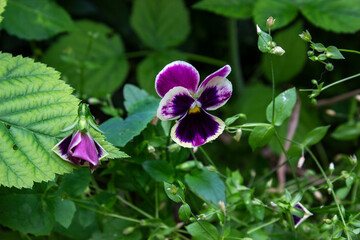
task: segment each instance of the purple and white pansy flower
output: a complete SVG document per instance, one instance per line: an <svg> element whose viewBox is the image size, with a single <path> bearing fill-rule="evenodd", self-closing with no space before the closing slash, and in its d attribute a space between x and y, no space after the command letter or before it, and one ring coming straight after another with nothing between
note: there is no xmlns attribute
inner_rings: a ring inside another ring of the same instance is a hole
<svg viewBox="0 0 360 240"><path fill-rule="evenodd" d="M225 123L219 118L208 113L209 110L215 110L224 105L232 95L232 84L227 78L232 68L228 65L209 75L198 87L200 78L197 70L190 64L183 61L175 61L165 66L156 77L155 84L156 91L162 99L157 110L157 117L162 120L171 120L180 119L171 129L171 137L175 142L181 146L191 148L204 144L215 139L224 131Z"/></svg>

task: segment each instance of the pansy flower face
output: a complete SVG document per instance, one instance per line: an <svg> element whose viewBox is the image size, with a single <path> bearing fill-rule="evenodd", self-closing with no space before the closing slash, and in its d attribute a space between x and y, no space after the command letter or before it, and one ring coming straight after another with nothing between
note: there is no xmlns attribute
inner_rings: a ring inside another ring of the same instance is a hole
<svg viewBox="0 0 360 240"><path fill-rule="evenodd" d="M163 70L157 75L155 85L156 91L162 99L157 110L157 117L162 120L169 120L180 119L171 129L171 138L179 145L190 148L202 145L217 138L223 132L225 125L221 119L208 113L207 111L217 109L226 103L232 94L232 83L226 78L232 69L227 65L210 75L198 86L200 80L198 71L191 64L181 61L175 61L165 66Z"/></svg>

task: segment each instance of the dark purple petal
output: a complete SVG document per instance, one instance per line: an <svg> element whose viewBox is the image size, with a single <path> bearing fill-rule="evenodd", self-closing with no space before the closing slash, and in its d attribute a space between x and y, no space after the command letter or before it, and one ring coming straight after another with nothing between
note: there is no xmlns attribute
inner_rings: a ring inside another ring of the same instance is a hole
<svg viewBox="0 0 360 240"><path fill-rule="evenodd" d="M202 104L202 108L206 110L214 110L220 107L226 103L231 96L232 94L232 86L231 82L227 79L222 77L215 77L208 81L206 85L203 85L198 89L197 96L199 96L198 101Z"/></svg>
<svg viewBox="0 0 360 240"><path fill-rule="evenodd" d="M301 219L301 218L295 215L292 215L294 223L294 225L297 225L298 223ZM304 210L297 204L296 203L295 207L301 210L302 211Z"/></svg>
<svg viewBox="0 0 360 240"><path fill-rule="evenodd" d="M174 141L178 144L184 147L195 147L206 143L217 138L223 131L225 126L224 122L220 119L214 116L209 114L196 106L192 111L188 113L174 125L171 131L171 136Z"/></svg>
<svg viewBox="0 0 360 240"><path fill-rule="evenodd" d="M59 150L62 155L66 155L70 144L72 138L72 134L70 135L69 136L64 138L59 144L58 146Z"/></svg>
<svg viewBox="0 0 360 240"><path fill-rule="evenodd" d="M226 78L229 74L231 71L231 67L228 65L227 65L213 73L207 77L206 76L205 80L201 83L200 88L208 83L212 78L217 77L221 77Z"/></svg>
<svg viewBox="0 0 360 240"><path fill-rule="evenodd" d="M191 92L195 93L199 82L199 74L197 70L190 64L183 61L175 61L165 66L156 77L155 84L155 88L160 97L164 97L166 93L170 90L175 87L183 87L187 89Z"/></svg>
<svg viewBox="0 0 360 240"><path fill-rule="evenodd" d="M190 107L193 103L195 101L186 88L180 87L175 87L165 94L164 98L161 100L157 111L157 115L159 119L164 120L169 120L176 119L184 115L188 111Z"/></svg>
<svg viewBox="0 0 360 240"><path fill-rule="evenodd" d="M77 132L73 138L71 142L68 150L68 154L70 158L71 159L76 163L79 165L83 165L86 162L90 163L90 165L97 166L99 162L98 152L93 139L89 133L87 133Z"/></svg>

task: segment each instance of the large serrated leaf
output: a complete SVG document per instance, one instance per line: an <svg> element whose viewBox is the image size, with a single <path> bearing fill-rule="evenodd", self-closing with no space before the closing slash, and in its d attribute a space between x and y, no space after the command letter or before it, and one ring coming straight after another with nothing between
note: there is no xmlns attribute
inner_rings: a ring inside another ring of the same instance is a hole
<svg viewBox="0 0 360 240"><path fill-rule="evenodd" d="M61 32L72 30L74 25L69 14L61 7L54 2L56 1L42 0L9 0L4 15L4 26L7 32L20 38L26 39L31 40L29 39L39 40L46 39L55 35Z"/></svg>
<svg viewBox="0 0 360 240"><path fill-rule="evenodd" d="M5 53L0 53L0 176L0 184L8 187L27 188L32 187L34 182L48 181L54 179L56 174L64 174L72 171L73 165L63 160L50 150L67 134L60 131L72 124L76 118L79 100L70 93L74 90L63 81L59 80L59 73L43 64L35 63L31 58L14 57ZM104 137L94 131L92 136L110 153L109 158L122 157L123 154L109 143L104 141Z"/></svg>
<svg viewBox="0 0 360 240"><path fill-rule="evenodd" d="M0 0L0 14L2 14L4 12L5 8L5 7L7 4L7 0ZM3 18L3 16L0 16L0 22L2 22Z"/></svg>

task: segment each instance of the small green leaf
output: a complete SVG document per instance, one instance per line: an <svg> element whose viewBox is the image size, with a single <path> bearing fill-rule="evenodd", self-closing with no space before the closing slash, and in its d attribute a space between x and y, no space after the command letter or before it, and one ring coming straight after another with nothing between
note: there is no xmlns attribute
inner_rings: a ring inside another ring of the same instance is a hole
<svg viewBox="0 0 360 240"><path fill-rule="evenodd" d="M172 183L174 180L174 170L170 164L164 160L150 160L144 162L143 165L144 170L154 179L157 181L164 182Z"/></svg>
<svg viewBox="0 0 360 240"><path fill-rule="evenodd" d="M188 232L190 233L193 238L193 240L218 239L218 232L216 227L210 223L205 221L198 221L200 222L195 222L185 227Z"/></svg>
<svg viewBox="0 0 360 240"><path fill-rule="evenodd" d="M322 126L314 129L308 133L306 135L303 141L303 145L306 146L310 146L315 144L319 142L326 134L330 126Z"/></svg>
<svg viewBox="0 0 360 240"><path fill-rule="evenodd" d="M148 46L156 50L160 50L179 45L186 39L190 31L190 27L189 14L182 0L174 0L170 1L166 0L159 0L155 1L151 0L135 0L133 6L132 13L130 19L132 27L143 42Z"/></svg>
<svg viewBox="0 0 360 240"><path fill-rule="evenodd" d="M321 43L312 43L311 42L310 47L318 52L324 52L326 50L325 46Z"/></svg>
<svg viewBox="0 0 360 240"><path fill-rule="evenodd" d="M68 228L70 225L74 216L76 209L75 205L73 201L67 199L55 198L54 203L54 216L56 221L60 223L63 227Z"/></svg>
<svg viewBox="0 0 360 240"><path fill-rule="evenodd" d="M269 45L269 44L272 40L272 37L267 33L262 31L261 35L258 36L258 49L263 53L269 53L269 52L271 49Z"/></svg>
<svg viewBox="0 0 360 240"><path fill-rule="evenodd" d="M342 187L344 188L340 188L336 190L336 196L341 200L345 199L348 194L349 194L350 190L350 188L346 187Z"/></svg>
<svg viewBox="0 0 360 240"><path fill-rule="evenodd" d="M43 0L8 0L6 10L3 15L4 19L3 23L4 27L9 34L14 35L20 38L28 40L41 40L49 38L59 33L75 29L74 25L69 14L61 7L53 1Z"/></svg>
<svg viewBox="0 0 360 240"><path fill-rule="evenodd" d="M330 46L326 48L325 53L327 58L336 59L345 59L343 55L341 53L337 47L334 46Z"/></svg>
<svg viewBox="0 0 360 240"><path fill-rule="evenodd" d="M170 199L175 202L184 202L185 200L185 196L183 190L178 186L174 184L169 184L171 183L164 182L164 188L165 192Z"/></svg>
<svg viewBox="0 0 360 240"><path fill-rule="evenodd" d="M257 148L265 145L268 144L272 137L274 133L274 129L273 126L256 126L250 134L249 139L249 143L253 151Z"/></svg>
<svg viewBox="0 0 360 240"><path fill-rule="evenodd" d="M301 10L302 14L313 24L326 30L330 30L339 33L354 33L360 29L360 5L358 0L337 0L333 1L323 0L318 0L316 1L302 1L301 6L302 4Z"/></svg>
<svg viewBox="0 0 360 240"><path fill-rule="evenodd" d="M190 206L186 203L182 205L179 209L178 213L180 220L184 221L185 223L188 222L191 215L191 210Z"/></svg>
<svg viewBox="0 0 360 240"><path fill-rule="evenodd" d="M254 10L254 19L255 23L259 25L263 29L267 29L266 20L271 16L276 19L275 23L272 29L278 29L283 27L287 25L296 18L298 11L298 6L296 5L296 1L282 0L259 0L255 3Z"/></svg>
<svg viewBox="0 0 360 240"><path fill-rule="evenodd" d="M205 168L201 169L203 171L195 170L189 174L185 174L185 180L191 190L206 200L218 205L218 202L221 201L226 202L225 193L225 185L216 172L211 172Z"/></svg>
<svg viewBox="0 0 360 240"><path fill-rule="evenodd" d="M176 50L168 50L162 51L152 53L147 56L140 62L136 70L136 75L137 81L140 87L147 91L150 95L158 96L155 90L155 80L156 76L164 67L164 66L173 61L177 60L181 60L186 61L187 59L186 55Z"/></svg>
<svg viewBox="0 0 360 240"><path fill-rule="evenodd" d="M283 92L276 97L275 101L274 122L272 124L276 126L280 126L285 120L291 116L294 107L296 102L296 91L294 87ZM266 110L266 117L267 119L271 124L272 120L273 103L271 102L268 106Z"/></svg>
<svg viewBox="0 0 360 240"><path fill-rule="evenodd" d="M146 127L149 122L155 117L159 102L159 99L149 95L145 91L138 88L132 85L127 84L124 88L125 106L129 112L129 116L124 120L118 117L110 119L101 124L100 128L104 133L108 141L117 146L123 147L131 140L136 136L140 134Z"/></svg>
<svg viewBox="0 0 360 240"><path fill-rule="evenodd" d="M94 22L87 20L83 20L76 23L77 29L59 38L46 52L42 60L46 63L60 71L64 79L79 92L87 97L102 97L107 94L111 94L119 88L125 80L129 69L128 62L124 55L124 47L121 37L110 28L103 24Z"/></svg>
<svg viewBox="0 0 360 240"><path fill-rule="evenodd" d="M266 79L272 82L272 72L271 68L270 61L273 61L273 65L274 75L276 83L280 83L292 81L303 69L306 63L307 58L306 56L307 44L302 40L298 37L298 33L303 29L303 25L302 21L298 21L293 24L287 28L273 35L273 40L287 52L282 56L275 56L267 54L262 54L262 65Z"/></svg>
<svg viewBox="0 0 360 240"><path fill-rule="evenodd" d="M196 9L200 9L209 11L226 17L244 19L249 18L252 16L253 8L255 1L251 0L203 0L194 4L193 7Z"/></svg>
<svg viewBox="0 0 360 240"><path fill-rule="evenodd" d="M339 125L331 135L334 138L338 140L350 140L357 139L360 135L360 124L358 123L352 122L349 122Z"/></svg>

